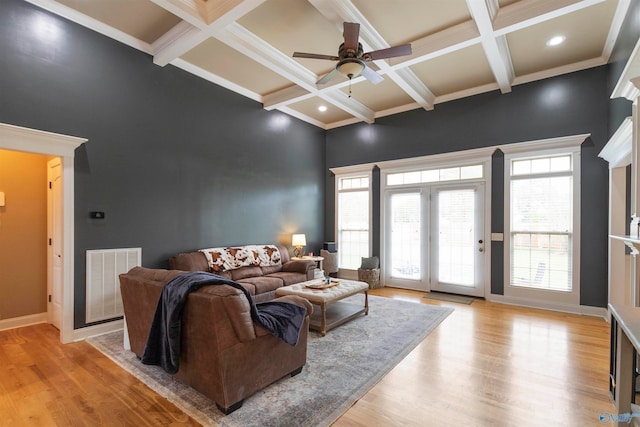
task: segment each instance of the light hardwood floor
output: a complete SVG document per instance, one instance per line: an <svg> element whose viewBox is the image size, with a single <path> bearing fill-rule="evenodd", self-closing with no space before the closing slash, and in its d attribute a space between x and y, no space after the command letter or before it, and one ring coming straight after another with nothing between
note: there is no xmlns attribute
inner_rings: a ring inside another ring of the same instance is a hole
<svg viewBox="0 0 640 427"><path fill-rule="evenodd" d="M480 300L468 305L429 300L422 297L425 293L384 288L371 291L371 294L429 304L450 306L456 309L422 343L333 425L342 426L598 426L600 412L614 412L608 393L609 345L609 325L602 319L490 303ZM57 330L47 324L0 332L0 426L61 426L122 425L126 426L197 425L194 421L112 362L87 343L59 344Z"/></svg>

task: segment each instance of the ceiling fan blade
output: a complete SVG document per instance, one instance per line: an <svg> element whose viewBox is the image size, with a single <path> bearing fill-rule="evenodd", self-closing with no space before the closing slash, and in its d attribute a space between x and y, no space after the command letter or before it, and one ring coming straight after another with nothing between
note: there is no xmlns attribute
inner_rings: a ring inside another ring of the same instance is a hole
<svg viewBox="0 0 640 427"><path fill-rule="evenodd" d="M374 51L363 54L363 59L368 60L375 60L401 56L410 55L412 52L411 44L406 44L378 50Z"/></svg>
<svg viewBox="0 0 640 427"><path fill-rule="evenodd" d="M334 69L316 82L317 85L322 85L327 83L335 77L339 72L337 68L334 68Z"/></svg>
<svg viewBox="0 0 640 427"><path fill-rule="evenodd" d="M373 84L376 85L383 81L384 79L382 76L377 73L367 66L365 64L365 66L361 72L361 75L364 77Z"/></svg>
<svg viewBox="0 0 640 427"><path fill-rule="evenodd" d="M352 49L358 52L359 36L359 32L360 24L354 23L344 22L343 27L344 47L347 49Z"/></svg>
<svg viewBox="0 0 640 427"><path fill-rule="evenodd" d="M336 61L340 59L339 57L330 55L315 54L311 53L298 52L294 52L293 57L301 58L318 59L328 60L332 60Z"/></svg>

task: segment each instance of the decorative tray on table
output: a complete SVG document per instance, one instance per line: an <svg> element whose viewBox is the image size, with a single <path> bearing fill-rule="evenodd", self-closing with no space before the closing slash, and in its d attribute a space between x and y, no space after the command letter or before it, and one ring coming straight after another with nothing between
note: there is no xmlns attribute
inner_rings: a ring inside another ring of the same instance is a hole
<svg viewBox="0 0 640 427"><path fill-rule="evenodd" d="M324 279L321 279L305 285L307 288L314 289L326 289L340 284L340 282L335 280L331 280L328 284Z"/></svg>

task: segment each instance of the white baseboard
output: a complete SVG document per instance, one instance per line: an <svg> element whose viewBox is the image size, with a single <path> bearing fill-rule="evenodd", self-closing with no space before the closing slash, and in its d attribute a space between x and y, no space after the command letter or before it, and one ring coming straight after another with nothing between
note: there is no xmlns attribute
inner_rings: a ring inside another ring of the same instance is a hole
<svg viewBox="0 0 640 427"><path fill-rule="evenodd" d="M81 341L87 338L123 329L125 320L121 319L96 325L73 330L73 341ZM0 320L0 331L18 328L48 322L47 312L31 315L8 319Z"/></svg>
<svg viewBox="0 0 640 427"><path fill-rule="evenodd" d="M46 312L42 313L24 316L13 318L8 319L0 320L0 331L5 330L28 326L36 324L45 323L48 321L47 314Z"/></svg>
<svg viewBox="0 0 640 427"><path fill-rule="evenodd" d="M504 295L490 294L486 299L487 301L525 307L542 309L597 317L603 317L606 321L608 313L606 308L589 306L558 303L514 297L505 297Z"/></svg>
<svg viewBox="0 0 640 427"><path fill-rule="evenodd" d="M124 329L124 320L122 319L113 321L74 330L73 335L73 341L81 341L86 339L90 337L104 334Z"/></svg>

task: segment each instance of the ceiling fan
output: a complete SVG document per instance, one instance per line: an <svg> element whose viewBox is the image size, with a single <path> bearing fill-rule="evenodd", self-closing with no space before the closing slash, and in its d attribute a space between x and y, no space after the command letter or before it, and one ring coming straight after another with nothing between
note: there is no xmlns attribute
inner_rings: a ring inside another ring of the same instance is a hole
<svg viewBox="0 0 640 427"><path fill-rule="evenodd" d="M298 52L293 52L293 57L301 58L320 59L338 61L334 69L315 83L319 85L326 84L337 75L341 74L351 79L360 75L364 77L372 83L377 84L383 81L383 77L366 65L366 62L411 54L411 44L406 44L373 51L364 53L362 45L359 41L360 24L356 23L343 22L343 34L344 42L339 46L338 56Z"/></svg>

